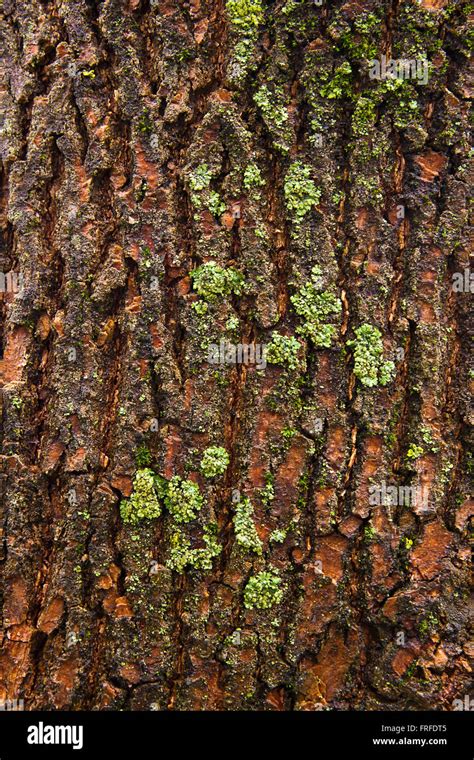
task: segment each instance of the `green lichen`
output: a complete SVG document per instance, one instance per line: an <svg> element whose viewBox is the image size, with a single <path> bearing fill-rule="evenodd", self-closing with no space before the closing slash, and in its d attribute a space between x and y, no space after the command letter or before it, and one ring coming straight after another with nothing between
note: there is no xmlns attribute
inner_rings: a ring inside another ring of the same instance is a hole
<svg viewBox="0 0 474 760"><path fill-rule="evenodd" d="M351 125L353 134L358 137L368 135L375 124L376 118L376 106L374 101L367 97L360 97L357 101L352 117Z"/></svg>
<svg viewBox="0 0 474 760"><path fill-rule="evenodd" d="M210 185L212 178L212 172L206 163L202 163L189 176L189 185L191 189L191 200L196 209L200 209L204 206L212 205L212 201L211 197L216 195L218 200L219 198L218 194L209 191ZM216 202L216 198L214 198L214 207Z"/></svg>
<svg viewBox="0 0 474 760"><path fill-rule="evenodd" d="M233 315L227 319L227 320L225 324L226 329L231 332L232 332L236 331L239 327L240 323L238 317Z"/></svg>
<svg viewBox="0 0 474 760"><path fill-rule="evenodd" d="M281 588L281 579L275 572L267 571L263 571L250 578L244 590L244 604L247 609L251 609L255 608L262 609L268 609L280 603L283 596L283 592Z"/></svg>
<svg viewBox="0 0 474 760"><path fill-rule="evenodd" d="M282 544L285 540L287 535L287 530L277 529L270 534L269 538L270 542L278 543Z"/></svg>
<svg viewBox="0 0 474 760"><path fill-rule="evenodd" d="M362 15L354 20L354 28L348 30L342 34L337 46L339 51L345 54L357 63L362 59L372 59L378 56L378 45L381 35L382 24L378 14L370 12Z"/></svg>
<svg viewBox="0 0 474 760"><path fill-rule="evenodd" d="M266 357L267 362L274 364L280 364L285 366L292 371L299 367L298 353L301 348L300 342L292 336L288 337L273 331L271 341L267 344Z"/></svg>
<svg viewBox="0 0 474 760"><path fill-rule="evenodd" d="M350 63L346 61L336 69L333 76L320 90L320 95L328 99L336 99L344 97L350 98L353 96L352 79L352 68Z"/></svg>
<svg viewBox="0 0 474 760"><path fill-rule="evenodd" d="M237 40L232 50L232 59L229 71L231 79L237 83L244 78L248 70L255 66L254 48L258 38L258 28L263 21L264 13L261 0L227 0L226 7L227 15L231 23L232 36Z"/></svg>
<svg viewBox="0 0 474 760"><path fill-rule="evenodd" d="M311 173L311 168L300 161L296 161L290 167L286 175L284 185L284 192L287 209L290 217L298 228L304 218L320 200L321 192L310 177Z"/></svg>
<svg viewBox="0 0 474 760"><path fill-rule="evenodd" d="M367 541L370 541L374 539L376 535L376 532L373 526L369 524L365 526L364 531L364 536Z"/></svg>
<svg viewBox="0 0 474 760"><path fill-rule="evenodd" d="M388 384L393 378L395 370L395 364L391 361L384 361L383 356L383 351L382 334L378 328L366 323L365 323L355 330L356 338L347 342L347 345L353 349L354 355L354 373L363 386L372 387L379 385L384 386Z"/></svg>
<svg viewBox="0 0 474 760"><path fill-rule="evenodd" d="M331 292L322 290L320 281L321 271L318 266L312 268L310 281L303 285L296 294L290 298L297 314L303 320L303 324L297 328L297 333L310 338L316 347L329 347L336 331L335 326L327 322L330 316L340 314L342 307L340 299Z"/></svg>
<svg viewBox="0 0 474 760"><path fill-rule="evenodd" d="M133 482L133 491L130 498L122 500L120 504L120 513L124 523L137 524L144 520L148 520L160 517L162 511L155 486L155 476L153 470L146 468L137 469Z"/></svg>
<svg viewBox="0 0 474 760"><path fill-rule="evenodd" d="M249 499L246 496L235 505L235 513L233 518L236 540L238 544L242 546L245 550L252 551L258 555L262 555L262 543L259 537L253 521L253 517L254 509Z"/></svg>
<svg viewBox="0 0 474 760"><path fill-rule="evenodd" d="M250 163L252 164L248 164L244 172L243 183L246 190L249 190L263 186L265 184L263 179L259 167L254 163Z"/></svg>
<svg viewBox="0 0 474 760"><path fill-rule="evenodd" d="M251 32L257 28L263 22L264 14L261 0L227 0L226 5L226 10L232 25L242 32L247 33Z"/></svg>
<svg viewBox="0 0 474 760"><path fill-rule="evenodd" d="M186 523L194 519L203 506L203 499L197 484L189 480L183 480L180 476L174 475L168 482L164 498L164 502L169 512L177 523Z"/></svg>
<svg viewBox="0 0 474 760"><path fill-rule="evenodd" d="M270 472L266 472L264 476L265 483L265 487L259 490L259 495L262 503L264 507L269 507L273 501L275 497L274 480L274 475Z"/></svg>
<svg viewBox="0 0 474 760"><path fill-rule="evenodd" d="M209 187L212 177L212 173L207 164L203 163L197 167L195 171L191 174L189 178L189 182L191 189L195 192L200 192Z"/></svg>
<svg viewBox="0 0 474 760"><path fill-rule="evenodd" d="M198 267L190 273L194 288L199 295L206 301L213 302L232 293L240 295L243 289L244 278L242 274L232 267L223 268L214 261L210 261Z"/></svg>
<svg viewBox="0 0 474 760"><path fill-rule="evenodd" d="M188 566L197 570L212 570L213 563L213 559L221 553L222 547L217 540L217 527L215 523L210 523L204 528L203 537L205 548L191 549L190 541L180 528L175 528L170 538L170 548L166 566L170 569L174 570L179 573L183 573Z"/></svg>
<svg viewBox="0 0 474 760"><path fill-rule="evenodd" d="M201 316L205 315L208 311L209 308L207 303L204 301L197 301L193 303L192 302L191 306L196 313L200 316Z"/></svg>
<svg viewBox="0 0 474 760"><path fill-rule="evenodd" d="M262 85L254 95L254 101L259 106L265 121L278 127L282 127L288 120L288 112L286 107L280 102L283 98L281 91L276 92L272 94L267 85Z"/></svg>
<svg viewBox="0 0 474 760"><path fill-rule="evenodd" d="M287 442L291 441L291 440L297 433L297 431L293 428L288 428L286 427L282 429L281 434L283 439Z"/></svg>
<svg viewBox="0 0 474 760"><path fill-rule="evenodd" d="M217 446L211 446L205 450L200 465L201 471L206 478L213 478L224 473L228 466L229 462L229 455L225 448Z"/></svg>
<svg viewBox="0 0 474 760"><path fill-rule="evenodd" d="M422 637L426 637L436 629L440 624L438 619L432 612L428 612L426 616L421 621L418 628L419 632Z"/></svg>
<svg viewBox="0 0 474 760"><path fill-rule="evenodd" d="M138 121L138 127L139 131L146 134L150 134L153 130L153 122L149 112L146 108L141 115Z"/></svg>
<svg viewBox="0 0 474 760"><path fill-rule="evenodd" d="M208 203L208 207L212 214L217 218L219 218L223 214L226 209L226 205L217 192L211 191L209 195Z"/></svg>
<svg viewBox="0 0 474 760"><path fill-rule="evenodd" d="M415 444L411 444L408 449L406 457L413 460L418 458L424 454L424 451L422 447Z"/></svg>
<svg viewBox="0 0 474 760"><path fill-rule="evenodd" d="M135 455L136 463L138 468L144 468L148 467L151 463L152 458L149 450L146 445L142 444L138 448Z"/></svg>
<svg viewBox="0 0 474 760"><path fill-rule="evenodd" d="M188 180L191 191L191 201L196 209L208 208L215 218L219 218L226 209L226 205L217 191L209 189L213 175L212 171L206 163L202 163L194 171L190 173Z"/></svg>
<svg viewBox="0 0 474 760"><path fill-rule="evenodd" d="M433 437L430 429L426 426L421 426L421 431L422 439L432 452L435 453L439 451L439 447Z"/></svg>

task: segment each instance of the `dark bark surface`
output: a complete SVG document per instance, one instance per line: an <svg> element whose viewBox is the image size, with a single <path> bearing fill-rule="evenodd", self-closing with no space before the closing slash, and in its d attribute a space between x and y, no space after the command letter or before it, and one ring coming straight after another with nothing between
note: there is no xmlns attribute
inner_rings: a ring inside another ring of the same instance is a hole
<svg viewBox="0 0 474 760"><path fill-rule="evenodd" d="M473 167L469 160L468 3L442 0L336 2L233 0L44 0L4 1L2 19L2 185L0 270L21 273L22 290L1 293L2 357L0 503L0 699L24 698L26 709L444 709L469 693L468 592L469 465L471 292L452 283L469 265L468 204ZM211 363L208 345L221 342L267 345L267 367ZM381 57L429 61L429 81L371 79L369 62ZM375 503L373 493L381 485L420 488L409 503ZM214 476L199 464L208 447L222 447L225 471Z"/></svg>

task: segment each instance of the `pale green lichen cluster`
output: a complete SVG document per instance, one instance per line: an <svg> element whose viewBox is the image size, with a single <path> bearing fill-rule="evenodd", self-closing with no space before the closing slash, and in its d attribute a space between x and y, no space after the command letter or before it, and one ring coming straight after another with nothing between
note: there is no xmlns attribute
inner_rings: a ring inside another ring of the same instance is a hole
<svg viewBox="0 0 474 760"><path fill-rule="evenodd" d="M209 195L208 204L207 204L210 211L217 219L223 214L226 209L226 205L219 194L215 191L211 191Z"/></svg>
<svg viewBox="0 0 474 760"><path fill-rule="evenodd" d="M235 505L235 513L233 519L235 534L237 543L246 550L255 552L258 556L262 555L262 542L259 537L253 519L254 509L249 499L246 496Z"/></svg>
<svg viewBox="0 0 474 760"><path fill-rule="evenodd" d="M210 479L223 474L229 465L229 455L225 448L217 446L211 446L206 449L203 454L200 465L201 471L206 478Z"/></svg>
<svg viewBox="0 0 474 760"><path fill-rule="evenodd" d="M191 522L202 509L204 502L198 485L190 480L184 479L176 475L169 480L155 474L151 468L141 468L136 473L133 483L134 487L130 499L121 500L120 513L124 523L138 524L145 520L149 520L160 517L162 513L162 504L166 507L173 522L171 533L169 555L166 563L167 567L181 573L188 566L198 570L212 570L212 560L221 553L222 548L217 539L217 526L213 523L207 524L203 530L204 547L191 549L190 540L178 525Z"/></svg>
<svg viewBox="0 0 474 760"><path fill-rule="evenodd" d="M244 188L247 190L249 190L263 186L265 184L260 171L259 167L254 163L249 163L244 172L243 180Z"/></svg>
<svg viewBox="0 0 474 760"><path fill-rule="evenodd" d="M269 538L270 542L278 543L282 544L285 540L287 535L287 530L280 529L276 529L270 534Z"/></svg>
<svg viewBox="0 0 474 760"><path fill-rule="evenodd" d="M413 460L418 458L424 454L424 449L420 446L416 444L411 444L409 447L406 455L408 459L413 459Z"/></svg>
<svg viewBox="0 0 474 760"><path fill-rule="evenodd" d="M353 72L350 63L346 61L336 69L332 77L328 82L324 84L320 91L321 96L330 99L335 99L343 97L352 97L353 93L352 76Z"/></svg>
<svg viewBox="0 0 474 760"><path fill-rule="evenodd" d="M329 348L336 331L335 326L327 321L331 317L340 313L342 308L340 298L328 291L323 291L320 283L321 269L316 266L312 269L310 281L303 285L290 299L299 317L303 320L303 324L297 328L297 333L310 338L316 347L325 347Z"/></svg>
<svg viewBox="0 0 474 760"><path fill-rule="evenodd" d="M365 97L359 97L356 104L352 117L351 125L353 134L358 137L368 135L375 124L376 118L376 105L373 99Z"/></svg>
<svg viewBox="0 0 474 760"><path fill-rule="evenodd" d="M300 161L296 161L290 167L286 175L284 183L284 193L287 209L290 217L297 227L300 225L304 218L320 200L321 192L316 186L314 182L311 178L311 168Z"/></svg>
<svg viewBox="0 0 474 760"><path fill-rule="evenodd" d="M355 330L356 338L347 342L347 345L353 348L354 356L354 373L363 385L369 387L373 387L378 385L385 386L393 379L395 368L394 362L383 360L383 350L382 335L379 329L369 324L365 323Z"/></svg>
<svg viewBox="0 0 474 760"><path fill-rule="evenodd" d="M232 24L239 29L247 33L257 28L263 21L263 9L261 0L227 0L226 5L226 10L229 18Z"/></svg>
<svg viewBox="0 0 474 760"><path fill-rule="evenodd" d="M289 120L288 100L282 87L273 83L271 90L265 83L258 88L253 97L255 103L259 108L266 126L272 137L274 147L286 154L288 153L294 138L293 129Z"/></svg>
<svg viewBox="0 0 474 760"><path fill-rule="evenodd" d="M293 336L285 336L273 331L271 341L267 344L266 351L266 361L273 364L280 364L285 366L292 371L299 367L298 353L301 348L300 342Z"/></svg>
<svg viewBox="0 0 474 760"><path fill-rule="evenodd" d="M244 278L242 274L232 267L224 268L212 260L198 267L190 273L190 276L195 290L206 302L214 302L233 293L238 296L242 293L244 285Z"/></svg>
<svg viewBox="0 0 474 760"><path fill-rule="evenodd" d="M189 178L189 184L194 194L195 193L199 193L208 188L212 178L212 173L207 164L204 163L199 165ZM192 195L192 200L198 207L201 203L199 195Z"/></svg>
<svg viewBox="0 0 474 760"><path fill-rule="evenodd" d="M202 163L194 171L190 173L188 181L191 191L191 200L196 209L207 208L216 218L220 217L226 208L226 205L217 192L210 189L210 186L213 175L212 171L206 163Z"/></svg>
<svg viewBox="0 0 474 760"><path fill-rule="evenodd" d="M261 0L227 0L225 7L230 23L233 36L237 40L232 51L232 59L231 78L239 82L246 74L251 65L254 48L258 38L258 27L262 24L264 17L263 6Z"/></svg>
<svg viewBox="0 0 474 760"><path fill-rule="evenodd" d="M214 559L221 553L222 547L217 540L217 527L214 523L210 523L204 528L203 537L205 548L197 548L191 549L189 540L185 534L177 527L170 536L170 549L166 565L170 569L174 570L179 573L183 573L187 566L199 570L211 571Z"/></svg>
<svg viewBox="0 0 474 760"><path fill-rule="evenodd" d="M262 85L254 95L254 101L261 111L265 121L279 127L283 126L288 119L288 109L279 101L283 98L281 92L276 93L272 93L266 85Z"/></svg>
<svg viewBox="0 0 474 760"><path fill-rule="evenodd" d="M133 491L130 498L122 500L120 504L120 512L122 519L125 523L137 524L143 520L148 520L160 517L162 510L155 486L155 476L153 471L149 468L142 468L137 470L133 482Z"/></svg>
<svg viewBox="0 0 474 760"><path fill-rule="evenodd" d="M198 485L190 480L185 480L175 474L170 480L167 485L166 493L164 497L164 502L169 512L177 523L181 524L189 522L195 518L203 505L203 500Z"/></svg>
<svg viewBox="0 0 474 760"><path fill-rule="evenodd" d="M244 604L246 608L251 609L255 608L262 609L268 609L280 603L283 596L283 592L281 588L281 579L275 572L267 571L262 571L249 579L244 591Z"/></svg>

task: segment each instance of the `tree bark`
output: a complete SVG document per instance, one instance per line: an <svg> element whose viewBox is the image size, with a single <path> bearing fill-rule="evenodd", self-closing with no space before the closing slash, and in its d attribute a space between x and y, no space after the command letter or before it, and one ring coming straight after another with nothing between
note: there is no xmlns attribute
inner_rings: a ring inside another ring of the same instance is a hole
<svg viewBox="0 0 474 760"><path fill-rule="evenodd" d="M4 0L2 20L2 141L1 270L22 277L5 279L2 295L0 573L1 610L0 699L24 699L26 709L224 710L451 709L468 694L469 648L467 631L469 492L469 353L470 315L468 198L473 166L468 154L467 2L359 0L316 3L305 0L103 0ZM214 348L231 344L263 346L266 361L233 361ZM382 58L415 62L406 75L385 79L370 67Z"/></svg>

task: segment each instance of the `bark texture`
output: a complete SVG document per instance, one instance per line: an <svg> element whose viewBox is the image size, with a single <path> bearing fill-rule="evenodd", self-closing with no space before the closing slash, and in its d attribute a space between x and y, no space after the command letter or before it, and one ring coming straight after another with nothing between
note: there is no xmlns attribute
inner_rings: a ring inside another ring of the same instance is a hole
<svg viewBox="0 0 474 760"><path fill-rule="evenodd" d="M2 17L1 270L22 273L22 290L2 293L0 556L0 699L24 698L26 709L226 710L447 709L469 692L468 587L469 468L470 292L453 288L453 276L469 267L468 198L472 175L468 139L468 2L441 0L406 1L213 0L4 0ZM382 57L429 61L429 79L381 80L371 76L370 61ZM267 345L268 365L211 363L209 346L221 342ZM382 485L425 489L429 499L374 503L374 489Z"/></svg>

